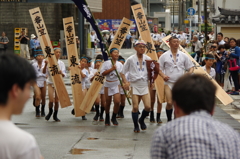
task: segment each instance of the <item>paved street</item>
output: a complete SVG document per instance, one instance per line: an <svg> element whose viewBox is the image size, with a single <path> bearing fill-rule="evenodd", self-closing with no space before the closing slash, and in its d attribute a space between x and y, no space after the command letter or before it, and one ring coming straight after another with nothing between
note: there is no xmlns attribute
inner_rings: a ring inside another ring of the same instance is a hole
<svg viewBox="0 0 240 159"><path fill-rule="evenodd" d="M133 125L131 117L131 106L126 105L124 115L125 113L125 118L119 120L119 126L110 126L108 127L104 126L104 122L93 122L94 113L87 114L86 116L88 120L84 121L80 118L76 118L71 114L72 106L59 110L59 118L62 122L54 122L52 118L48 121L45 121L44 118L35 118L35 109L32 105L32 98L27 103L22 115L16 116L13 117L13 122L26 131L34 135L38 143L43 156L47 159L75 159L79 158L84 159L84 158L91 159L103 159L107 158L112 159L135 159L144 158L142 159L150 158L149 152L150 148L151 137L156 129L160 126L166 124L165 103L163 106L161 117L163 124L159 125L150 123L149 118L145 120L148 129L139 133L133 133ZM238 131L240 132L240 109L237 108L240 102L240 96L234 96L235 103L224 107L217 99L217 105L215 111L214 118L219 120L228 124ZM128 57L135 52L133 49L126 49L119 51L124 57ZM68 91L71 99L72 100L71 86L66 85ZM65 84L71 83L69 79L65 78L64 80ZM140 105L141 111L143 107L142 102ZM46 106L46 112L48 112L48 106ZM67 67L67 60L64 61ZM48 104L48 97L47 102Z"/></svg>

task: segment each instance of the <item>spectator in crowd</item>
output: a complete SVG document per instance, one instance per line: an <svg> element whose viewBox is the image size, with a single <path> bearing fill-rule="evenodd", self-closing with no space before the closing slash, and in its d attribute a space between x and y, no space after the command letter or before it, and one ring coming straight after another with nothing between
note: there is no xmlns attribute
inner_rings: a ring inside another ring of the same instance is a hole
<svg viewBox="0 0 240 159"><path fill-rule="evenodd" d="M224 40L225 43L229 43L229 37L225 37Z"/></svg>
<svg viewBox="0 0 240 159"><path fill-rule="evenodd" d="M216 86L207 78L201 75L195 75L186 75L180 78L175 84L172 90L172 97L174 105L176 119L158 128L152 139L151 150L151 158L154 159L194 159L224 159L235 159L240 157L240 137L239 133L229 126L214 119L212 116L214 112Z"/></svg>
<svg viewBox="0 0 240 159"><path fill-rule="evenodd" d="M94 48L95 50L95 44L97 40L97 37L95 32L93 31L92 30L90 37L91 44L91 48Z"/></svg>
<svg viewBox="0 0 240 159"><path fill-rule="evenodd" d="M36 36L33 34L31 34L30 46L31 52L31 58L34 58L35 57L35 53L36 45L35 47L36 40Z"/></svg>
<svg viewBox="0 0 240 159"><path fill-rule="evenodd" d="M34 69L29 62L24 59L13 54L1 54L0 57L0 92L0 132L1 136L0 145L0 159L38 159L42 158L41 154L35 139L30 133L26 132L19 128L11 121L11 117L22 113L25 104L30 97L31 90L31 86L36 78L36 75Z"/></svg>
<svg viewBox="0 0 240 159"><path fill-rule="evenodd" d="M195 34L193 37L192 43L193 41L192 45L193 43L194 49L195 50L193 50L195 54L195 59L198 63L202 62L200 61L201 59L201 55L203 47L200 41L199 41L197 36Z"/></svg>
<svg viewBox="0 0 240 159"><path fill-rule="evenodd" d="M238 93L239 87L239 79L238 75L239 69L234 69L234 67L237 68L234 65L235 62L238 66L240 66L239 63L240 49L237 45L236 46L237 42L235 38L231 38L229 42L230 46L230 50L228 51L228 55L227 55L230 59L230 63L231 63L229 68L231 76L232 77L235 88L235 91L232 92L231 95L239 95L239 91Z"/></svg>
<svg viewBox="0 0 240 159"><path fill-rule="evenodd" d="M19 36L20 44L20 56L24 58L27 58L29 61L30 57L28 45L28 41L29 41L28 35L27 37L24 30L20 33L23 33Z"/></svg>
<svg viewBox="0 0 240 159"><path fill-rule="evenodd" d="M2 53L6 53L7 47L8 42L9 44L9 40L5 33L6 32L2 32L2 35L0 37L0 55Z"/></svg>
<svg viewBox="0 0 240 159"><path fill-rule="evenodd" d="M225 41L223 39L223 35L220 31L217 35L218 46L219 45L224 45L225 43Z"/></svg>
<svg viewBox="0 0 240 159"><path fill-rule="evenodd" d="M226 70L227 60L227 56L226 58L227 52L225 51L225 47L224 45L220 45L219 44L217 53L215 53L216 61L217 59L216 68L216 80L221 87L225 86L224 85L224 77Z"/></svg>

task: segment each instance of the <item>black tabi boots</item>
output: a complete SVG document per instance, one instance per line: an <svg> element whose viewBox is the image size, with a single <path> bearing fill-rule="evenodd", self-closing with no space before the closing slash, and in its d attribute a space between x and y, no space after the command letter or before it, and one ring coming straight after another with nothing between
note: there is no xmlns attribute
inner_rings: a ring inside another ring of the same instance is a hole
<svg viewBox="0 0 240 159"><path fill-rule="evenodd" d="M139 116L138 112L134 112L136 113L132 112L132 118L134 125L134 132L136 133L140 132L138 121L138 116Z"/></svg>
<svg viewBox="0 0 240 159"><path fill-rule="evenodd" d="M172 117L173 109L167 110L166 108L166 113L168 121L171 121L172 119Z"/></svg>
<svg viewBox="0 0 240 159"><path fill-rule="evenodd" d="M149 113L150 112L145 111L145 109L143 109L141 117L139 119L139 123L142 130L146 130L147 128L146 123L145 125L144 120Z"/></svg>
<svg viewBox="0 0 240 159"><path fill-rule="evenodd" d="M154 112L155 111L150 111L150 121L151 123L155 123Z"/></svg>
<svg viewBox="0 0 240 159"><path fill-rule="evenodd" d="M105 126L110 126L110 117L109 113L107 114L106 112L105 122Z"/></svg>
<svg viewBox="0 0 240 159"><path fill-rule="evenodd" d="M113 124L113 125L117 126L118 124L116 117L117 114L113 113L112 116L111 121Z"/></svg>
<svg viewBox="0 0 240 159"><path fill-rule="evenodd" d="M41 105L35 107L36 114L36 117L40 117L40 108L39 110L40 106Z"/></svg>
<svg viewBox="0 0 240 159"><path fill-rule="evenodd" d="M101 109L99 121L104 121L103 115L105 108L101 106Z"/></svg>
<svg viewBox="0 0 240 159"><path fill-rule="evenodd" d="M94 121L98 121L99 115L99 105L95 105L96 114L93 119Z"/></svg>
<svg viewBox="0 0 240 159"><path fill-rule="evenodd" d="M124 112L123 114L124 108L125 106L120 105L119 110L117 116L117 118L124 118Z"/></svg>
<svg viewBox="0 0 240 159"><path fill-rule="evenodd" d="M160 118L161 113L157 113L157 119L156 119L158 124L162 123L161 119Z"/></svg>
<svg viewBox="0 0 240 159"><path fill-rule="evenodd" d="M45 117L45 105L42 105L41 108L41 117Z"/></svg>
<svg viewBox="0 0 240 159"><path fill-rule="evenodd" d="M44 118L48 121L49 120L53 112L53 108L49 108L49 112L47 116Z"/></svg>
<svg viewBox="0 0 240 159"><path fill-rule="evenodd" d="M53 118L56 122L60 122L60 119L58 119L57 114L58 114L58 110L54 110Z"/></svg>

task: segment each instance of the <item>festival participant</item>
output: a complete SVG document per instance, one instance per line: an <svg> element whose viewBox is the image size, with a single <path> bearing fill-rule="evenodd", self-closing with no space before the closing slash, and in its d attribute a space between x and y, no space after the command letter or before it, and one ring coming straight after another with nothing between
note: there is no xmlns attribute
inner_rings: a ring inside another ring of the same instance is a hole
<svg viewBox="0 0 240 159"><path fill-rule="evenodd" d="M86 71L87 69L85 80L85 84L86 90L85 95L89 89L91 85L91 84L89 76L90 74L93 69L91 66L92 64L92 58L88 56L87 59L87 64L85 66ZM92 112L96 111L95 110L94 106L92 106L91 111Z"/></svg>
<svg viewBox="0 0 240 159"><path fill-rule="evenodd" d="M99 95L96 100L94 104L95 104L95 109L96 113L93 119L94 121L98 121L98 117L99 119L99 121L104 121L103 115L105 108L105 101L106 103L105 99L104 90L104 85L103 85L100 91ZM102 55L98 56L96 58L94 64L95 62L95 69L92 70L90 75L89 76L90 81L94 81L93 80L97 74L102 64L103 59ZM99 113L99 107L101 101L101 110Z"/></svg>
<svg viewBox="0 0 240 159"><path fill-rule="evenodd" d="M144 54L146 50L146 43L142 40L138 41L137 40L134 47L136 51L136 54L133 55L128 58L125 63L123 67L123 70L121 74L125 89L128 90L131 83L131 87L132 105L133 105L132 112L132 118L134 125L134 132L136 133L140 132L139 125L139 123L142 130L146 130L147 128L146 123L145 125L144 120L149 113L150 109L150 96L148 86L148 74L147 70L146 61L144 60L150 60L152 59L148 56ZM139 116L138 109L139 111L139 104L142 99L144 106L142 113L141 118L137 117ZM126 77L127 72L128 73L129 83Z"/></svg>
<svg viewBox="0 0 240 159"><path fill-rule="evenodd" d="M44 60L44 55L40 47L35 51L35 54L37 62L36 62L32 64L35 70L37 78L36 81L36 86L34 88L34 105L36 108L36 117L40 117L40 101L41 103L41 117L45 117L45 106L46 98L45 100L46 94L46 74L43 73L44 65L45 67ZM36 93L36 92L40 92L41 93Z"/></svg>
<svg viewBox="0 0 240 159"><path fill-rule="evenodd" d="M164 89L166 97L167 102L166 111L168 121L171 121L172 117L173 108L172 103L172 98L171 91L174 84L177 80L180 77L184 74L187 69L188 73L192 73L194 69L193 68L193 64L189 58L186 54L178 50L179 48L179 43L180 45L179 39L175 37L171 37L169 40L170 50L169 50L162 55L159 60L160 66L160 74L164 80L165 82Z"/></svg>
<svg viewBox="0 0 240 159"><path fill-rule="evenodd" d="M207 54L205 58L205 65L203 67L204 71L205 70L214 80L216 76L216 72L214 68L212 68L212 66L214 62L215 59L213 55L211 54Z"/></svg>
<svg viewBox="0 0 240 159"><path fill-rule="evenodd" d="M32 66L27 61L22 58L17 56L13 54L1 54L0 57L0 92L0 132L1 136L0 143L0 159L38 159L42 158L39 148L34 137L30 133L26 132L21 129L11 121L12 116L21 114L26 103L30 96L31 90L31 86L36 78L36 74Z"/></svg>
<svg viewBox="0 0 240 159"><path fill-rule="evenodd" d="M85 97L87 90L86 91L86 87L85 83L86 85L86 80L88 77L88 72L86 68L85 68L87 64L88 60L88 58L84 56L82 57L81 57L79 66L81 78L82 88L83 94ZM74 115L75 115L74 107L71 112L73 116ZM88 119L84 116L82 116L82 120L86 120ZM69 70L71 69L69 66Z"/></svg>
<svg viewBox="0 0 240 159"><path fill-rule="evenodd" d="M24 58L27 58L29 61L30 57L28 45L28 39L29 41L28 35L27 37L24 30L20 33L23 33L19 36L20 46L20 50L21 48L20 52L20 56Z"/></svg>
<svg viewBox="0 0 240 159"><path fill-rule="evenodd" d="M205 76L198 74L194 75L185 75L178 80L173 87L172 91L172 95L174 106L176 119L158 128L152 138L151 151L151 159L222 159L237 159L240 155L240 136L238 132L228 125L213 118L215 103L215 94L217 90L216 86L207 78Z"/></svg>
<svg viewBox="0 0 240 159"><path fill-rule="evenodd" d="M155 123L154 112L154 106L156 99L156 89L154 88L151 89L150 87L151 106L150 117L150 121L151 123ZM156 121L157 119L157 124L163 123L162 122L160 118L162 107L162 102L161 104L158 98L157 99L157 114L156 114L157 116ZM165 51L158 49L160 50L155 51L157 52L158 60L164 52Z"/></svg>
<svg viewBox="0 0 240 159"><path fill-rule="evenodd" d="M60 48L54 48L54 53L56 57L58 64L60 70L57 72L51 71L47 68L48 62L49 61L45 61L45 65L42 71L43 74L46 74L47 72L48 77L47 81L48 87L49 105L49 111L48 115L44 118L48 121L53 113L53 118L56 122L60 122L60 120L57 116L59 107L59 98L54 87L52 76L49 74L53 74L55 75L57 73L62 75L62 77L65 77L66 75L66 70L64 62L60 60L59 59L61 55L62 51ZM53 111L53 103L54 105L54 114Z"/></svg>
<svg viewBox="0 0 240 159"><path fill-rule="evenodd" d="M123 65L118 61L119 55L119 50L116 48L111 48L110 50L110 54L114 64L113 66L111 60L104 62L101 70L101 74L104 76L106 76L106 81L104 85L105 88L104 89L106 99L105 114L106 112L105 123L106 126L110 126L110 118L109 113L110 107L112 100L112 96L113 98L114 104L113 113L111 118L111 122L116 126L118 125L118 122L116 118L117 113L118 113L120 101L120 96L119 87L120 83L116 73L115 70L120 73L122 71Z"/></svg>
<svg viewBox="0 0 240 159"><path fill-rule="evenodd" d="M124 110L126 97L122 87L120 87L120 91L121 99L119 110L117 116L117 118L124 118L124 112L123 114ZM118 59L118 61L122 63L123 66L125 62L125 59L120 55Z"/></svg>

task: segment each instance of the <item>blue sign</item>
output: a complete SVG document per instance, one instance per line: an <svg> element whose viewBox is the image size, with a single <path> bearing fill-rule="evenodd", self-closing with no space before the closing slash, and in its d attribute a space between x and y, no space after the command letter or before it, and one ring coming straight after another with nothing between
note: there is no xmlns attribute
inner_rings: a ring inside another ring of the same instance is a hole
<svg viewBox="0 0 240 159"><path fill-rule="evenodd" d="M191 16L195 15L196 11L194 8L188 8L187 12L189 16Z"/></svg>

